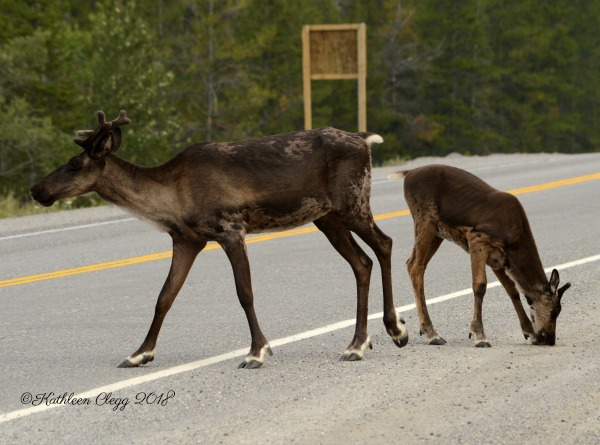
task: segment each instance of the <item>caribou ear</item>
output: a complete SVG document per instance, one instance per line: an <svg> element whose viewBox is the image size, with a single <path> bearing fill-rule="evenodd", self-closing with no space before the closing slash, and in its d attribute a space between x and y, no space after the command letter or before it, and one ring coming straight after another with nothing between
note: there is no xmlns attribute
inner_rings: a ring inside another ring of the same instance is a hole
<svg viewBox="0 0 600 445"><path fill-rule="evenodd" d="M554 295L556 293L559 283L559 274L557 270L553 268L549 282L547 286L547 290L550 295Z"/></svg>
<svg viewBox="0 0 600 445"><path fill-rule="evenodd" d="M104 135L100 140L96 142L92 148L88 152L91 157L95 159L100 159L112 153L116 152L119 148L122 142L122 134L120 128L115 128Z"/></svg>
<svg viewBox="0 0 600 445"><path fill-rule="evenodd" d="M571 283L569 282L567 282L567 283L560 288L559 288L557 292L558 294L559 300L561 299L564 293L567 289L571 287Z"/></svg>

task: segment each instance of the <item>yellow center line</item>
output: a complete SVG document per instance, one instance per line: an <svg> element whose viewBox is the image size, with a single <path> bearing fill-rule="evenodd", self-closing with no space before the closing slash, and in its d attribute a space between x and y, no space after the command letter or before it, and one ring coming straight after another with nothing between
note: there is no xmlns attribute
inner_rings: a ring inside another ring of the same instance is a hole
<svg viewBox="0 0 600 445"><path fill-rule="evenodd" d="M516 195L524 194L560 187L577 184L588 181L600 179L600 172L597 173L551 182L543 184L520 188L519 189L509 190L506 192Z"/></svg>
<svg viewBox="0 0 600 445"><path fill-rule="evenodd" d="M0 281L0 287L8 287L80 274L85 273L138 264L158 260L171 258L172 254L171 250L169 251L134 257L126 259L111 261L80 267L10 279ZM531 186L510 190L508 192L515 195L530 193L560 187L567 186L600 179L600 172L597 173ZM285 231L254 236L246 238L246 244L257 243L280 238L312 233L319 230L313 226L311 227L300 228ZM401 210L379 214L374 216L375 221L410 215L409 209ZM213 250L221 247L217 244L211 243L203 250Z"/></svg>

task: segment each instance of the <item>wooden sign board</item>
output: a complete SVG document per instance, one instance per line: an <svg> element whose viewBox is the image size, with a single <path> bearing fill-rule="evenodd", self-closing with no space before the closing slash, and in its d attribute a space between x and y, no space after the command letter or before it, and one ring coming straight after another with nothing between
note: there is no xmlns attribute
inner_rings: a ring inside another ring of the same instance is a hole
<svg viewBox="0 0 600 445"><path fill-rule="evenodd" d="M302 31L303 53L303 73L305 124L305 129L312 129L312 115L311 80L348 79L358 79L358 131L366 131L366 24L360 24L324 25L305 25Z"/></svg>

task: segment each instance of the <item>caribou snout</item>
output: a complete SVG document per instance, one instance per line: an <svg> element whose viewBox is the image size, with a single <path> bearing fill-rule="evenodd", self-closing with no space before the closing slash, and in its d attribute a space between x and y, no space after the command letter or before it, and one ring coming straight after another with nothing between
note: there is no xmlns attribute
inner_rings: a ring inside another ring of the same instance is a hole
<svg viewBox="0 0 600 445"><path fill-rule="evenodd" d="M44 185L39 183L31 187L29 191L31 197L37 202L42 205L46 207L50 207L55 201L55 199L51 197L50 193Z"/></svg>

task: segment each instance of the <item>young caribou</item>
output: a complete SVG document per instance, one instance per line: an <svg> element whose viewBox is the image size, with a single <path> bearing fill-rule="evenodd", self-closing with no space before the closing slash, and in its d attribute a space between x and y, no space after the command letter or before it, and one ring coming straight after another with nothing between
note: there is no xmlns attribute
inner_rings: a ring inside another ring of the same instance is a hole
<svg viewBox="0 0 600 445"><path fill-rule="evenodd" d="M497 190L469 172L453 167L441 165L429 165L404 172L404 194L414 221L415 244L407 265L415 296L420 322L420 333L427 336L429 344L440 345L446 343L434 328L427 310L424 291L424 273L427 265L444 239L454 242L470 254L474 297L474 313L470 328L469 338L474 337L475 347L491 347L485 334L482 319L482 305L487 283L485 265L490 266L510 297L518 316L525 339L531 338L532 344L555 345L556 320L561 310L561 297L570 286L570 282L559 288L559 275L557 270L552 271L550 280L546 277L524 209L514 195ZM519 291L523 293L530 307L531 322L527 316L520 301Z"/></svg>
<svg viewBox="0 0 600 445"><path fill-rule="evenodd" d="M117 119L107 123L103 112L99 110L97 128L78 132L76 142L84 150L30 189L32 198L44 206L51 206L56 200L95 191L104 199L154 223L172 237L173 253L171 269L159 295L152 324L142 345L122 363L120 367L134 367L154 360L157 337L165 316L182 286L196 257L209 241L216 241L224 250L232 266L238 297L247 318L251 335L250 351L239 367L256 368L262 366L266 352L271 354L271 349L261 330L254 310L250 271L245 242L245 234L287 229L312 222L320 229L353 270L357 284L357 317L354 337L341 358L345 361L360 360L371 343L367 331L368 295L372 262L353 238L351 231L358 235L375 252L382 270L384 302L384 325L398 348L407 344L409 334L395 311L392 293L391 262L392 240L375 225L370 207L371 144L384 142L380 136L372 133L350 133L331 128L295 132L239 142L205 142L193 144L162 165L150 168L135 165L115 155L122 142L121 127L131 122L123 110Z"/></svg>

